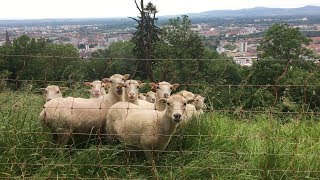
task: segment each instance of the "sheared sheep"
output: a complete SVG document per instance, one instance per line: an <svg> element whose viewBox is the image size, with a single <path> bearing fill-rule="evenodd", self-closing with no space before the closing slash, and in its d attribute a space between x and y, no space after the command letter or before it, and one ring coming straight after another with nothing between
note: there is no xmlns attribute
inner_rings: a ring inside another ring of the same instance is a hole
<svg viewBox="0 0 320 180"><path fill-rule="evenodd" d="M40 90L44 93L46 102L47 102L53 99L57 98L61 98L63 97L61 91L68 89L67 87L61 87L54 85L49 85L45 88L40 88Z"/></svg>
<svg viewBox="0 0 320 180"><path fill-rule="evenodd" d="M96 98L92 98L88 99L68 97L69 98L59 98L53 99L45 104L43 109L40 115L40 121L43 126L50 128L53 133L54 138L58 143L62 145L67 144L70 138L72 133L83 133L102 132L106 129L104 127L106 123L106 116L108 112L110 107L117 102L123 101L123 86L125 81L129 76L129 74L124 75L116 74L109 78L105 78L101 81L110 83L110 91L106 95Z"/></svg>
<svg viewBox="0 0 320 180"><path fill-rule="evenodd" d="M156 101L156 93L152 91L149 91L146 95L146 101L150 102L151 103L155 103Z"/></svg>
<svg viewBox="0 0 320 180"><path fill-rule="evenodd" d="M141 100L145 100L146 102L146 94L144 93L139 93L138 95L138 99Z"/></svg>
<svg viewBox="0 0 320 180"><path fill-rule="evenodd" d="M183 113L188 103L186 99L180 96L174 95L167 98L160 98L159 102L167 105L164 111L150 110L146 110L139 106L128 102L118 102L111 107L107 116L106 127L106 131L111 139L117 139L123 142L127 145L135 146L141 149L143 149L146 156L155 168L154 155L157 155L161 151L165 150L169 142L179 123L184 120L183 117Z"/></svg>
<svg viewBox="0 0 320 180"><path fill-rule="evenodd" d="M140 87L142 87L147 83L142 83L141 81L133 80L127 80L124 85L124 100L125 102L129 102L140 106L146 109L154 109L154 104L152 103L150 103L144 100L139 100L138 97L139 92L138 92Z"/></svg>
<svg viewBox="0 0 320 180"><path fill-rule="evenodd" d="M84 84L89 87L90 87L90 97L92 98L96 98L101 96L106 95L106 88L107 90L110 86L110 83L105 83L101 81L97 80L96 81L90 82L85 82Z"/></svg>
<svg viewBox="0 0 320 180"><path fill-rule="evenodd" d="M172 85L170 83L163 81L164 82L155 83L151 83L149 84L152 90L156 92L156 101L154 106L156 110L162 111L166 108L166 104L159 101L159 99L164 98L168 98L171 94L172 90L176 90L178 88L179 84L176 83Z"/></svg>
<svg viewBox="0 0 320 180"><path fill-rule="evenodd" d="M192 93L192 92L184 90L181 91L174 94L179 94L180 95L188 100L193 99L195 98L195 94Z"/></svg>

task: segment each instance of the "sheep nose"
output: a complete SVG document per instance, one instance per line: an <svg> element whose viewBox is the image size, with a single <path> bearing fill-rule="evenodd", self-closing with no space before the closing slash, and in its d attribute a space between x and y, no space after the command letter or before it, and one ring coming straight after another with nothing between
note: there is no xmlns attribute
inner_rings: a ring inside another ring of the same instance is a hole
<svg viewBox="0 0 320 180"><path fill-rule="evenodd" d="M181 118L181 114L175 114L173 115L175 119L180 119Z"/></svg>
<svg viewBox="0 0 320 180"><path fill-rule="evenodd" d="M169 94L165 93L164 94L164 98L168 98L169 96Z"/></svg>

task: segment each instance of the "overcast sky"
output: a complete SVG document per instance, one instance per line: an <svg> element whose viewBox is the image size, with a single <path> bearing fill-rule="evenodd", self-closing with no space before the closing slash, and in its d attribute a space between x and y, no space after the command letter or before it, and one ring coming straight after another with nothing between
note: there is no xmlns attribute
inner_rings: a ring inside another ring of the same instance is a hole
<svg viewBox="0 0 320 180"><path fill-rule="evenodd" d="M109 17L120 17L137 16L138 12L136 8L133 0L1 0L0 19L32 19L55 18L86 18ZM159 12L157 16L167 15L171 15L191 13L213 10L235 9L250 8L259 6L288 8L301 7L307 5L316 5L320 6L320 0L144 0L145 4L151 1L157 8ZM140 3L140 0L136 1Z"/></svg>

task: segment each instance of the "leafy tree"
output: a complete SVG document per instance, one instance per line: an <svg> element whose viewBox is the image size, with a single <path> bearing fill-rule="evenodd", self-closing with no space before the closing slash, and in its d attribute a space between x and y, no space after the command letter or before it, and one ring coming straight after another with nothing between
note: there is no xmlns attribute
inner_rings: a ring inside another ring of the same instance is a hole
<svg viewBox="0 0 320 180"><path fill-rule="evenodd" d="M200 72L199 74L199 69L204 66L204 61L199 60L204 58L205 50L203 42L200 36L196 32L191 29L191 22L188 17L189 16L184 15L184 16L176 18L171 19L162 27L160 41L156 43L155 55L157 58L166 59L178 59L180 60L157 61L155 67L156 65L156 71L155 75L158 80L176 81L186 83L191 82L192 79L196 79L196 75L202 76Z"/></svg>
<svg viewBox="0 0 320 180"><path fill-rule="evenodd" d="M81 65L78 50L74 46L70 45L59 45L50 43L43 39L37 39L31 38L26 35L22 35L14 40L12 46L0 46L0 53L5 55L0 61L0 72L5 72L8 78L13 79L34 80L44 80L48 82L52 80L67 80L70 75L74 75L74 78L82 79L85 75L86 72ZM19 88L20 84L19 82L15 83L15 88Z"/></svg>
<svg viewBox="0 0 320 180"><path fill-rule="evenodd" d="M133 36L132 41L135 45L135 46L133 50L134 55L140 59L138 62L139 64L139 68L142 72L146 72L146 76L152 81L153 81L153 71L152 73L153 66L153 62L154 61L150 60L154 58L154 45L159 39L159 29L156 25L157 18L156 17L156 13L158 12L155 6L150 2L145 6L144 5L143 0L140 1L140 6L138 5L136 1L135 2L136 6L140 13L140 15L138 19L130 17L131 19L135 20L138 24L139 25L135 28L137 29ZM141 59L145 59L141 61L140 62Z"/></svg>
<svg viewBox="0 0 320 180"><path fill-rule="evenodd" d="M135 63L133 60L135 57L132 52L135 45L131 42L114 42L106 49L102 50L98 50L92 53L92 57L91 61L87 62L89 77L88 75L88 80L101 79L101 78L110 76L113 74L117 73L124 74L128 72L133 75L136 71L135 72L136 68Z"/></svg>
<svg viewBox="0 0 320 180"><path fill-rule="evenodd" d="M264 35L259 47L258 48L259 56L262 58L266 58L270 57L270 58L290 60L293 59L298 59L302 56L310 55L311 52L303 46L310 44L311 40L303 35L299 30L299 28L290 27L289 25L285 24L275 24L269 28Z"/></svg>

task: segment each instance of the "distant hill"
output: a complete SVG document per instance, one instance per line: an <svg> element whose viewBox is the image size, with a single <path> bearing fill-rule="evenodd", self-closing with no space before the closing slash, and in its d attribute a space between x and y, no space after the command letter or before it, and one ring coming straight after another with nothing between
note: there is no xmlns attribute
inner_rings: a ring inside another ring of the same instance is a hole
<svg viewBox="0 0 320 180"><path fill-rule="evenodd" d="M208 18L235 17L265 17L270 16L268 17L275 16L320 16L320 6L312 6L308 5L310 6L306 6L298 8L274 8L258 7L246 9L232 10L216 10L208 11L200 13L193 13L187 15L191 17L192 18Z"/></svg>

